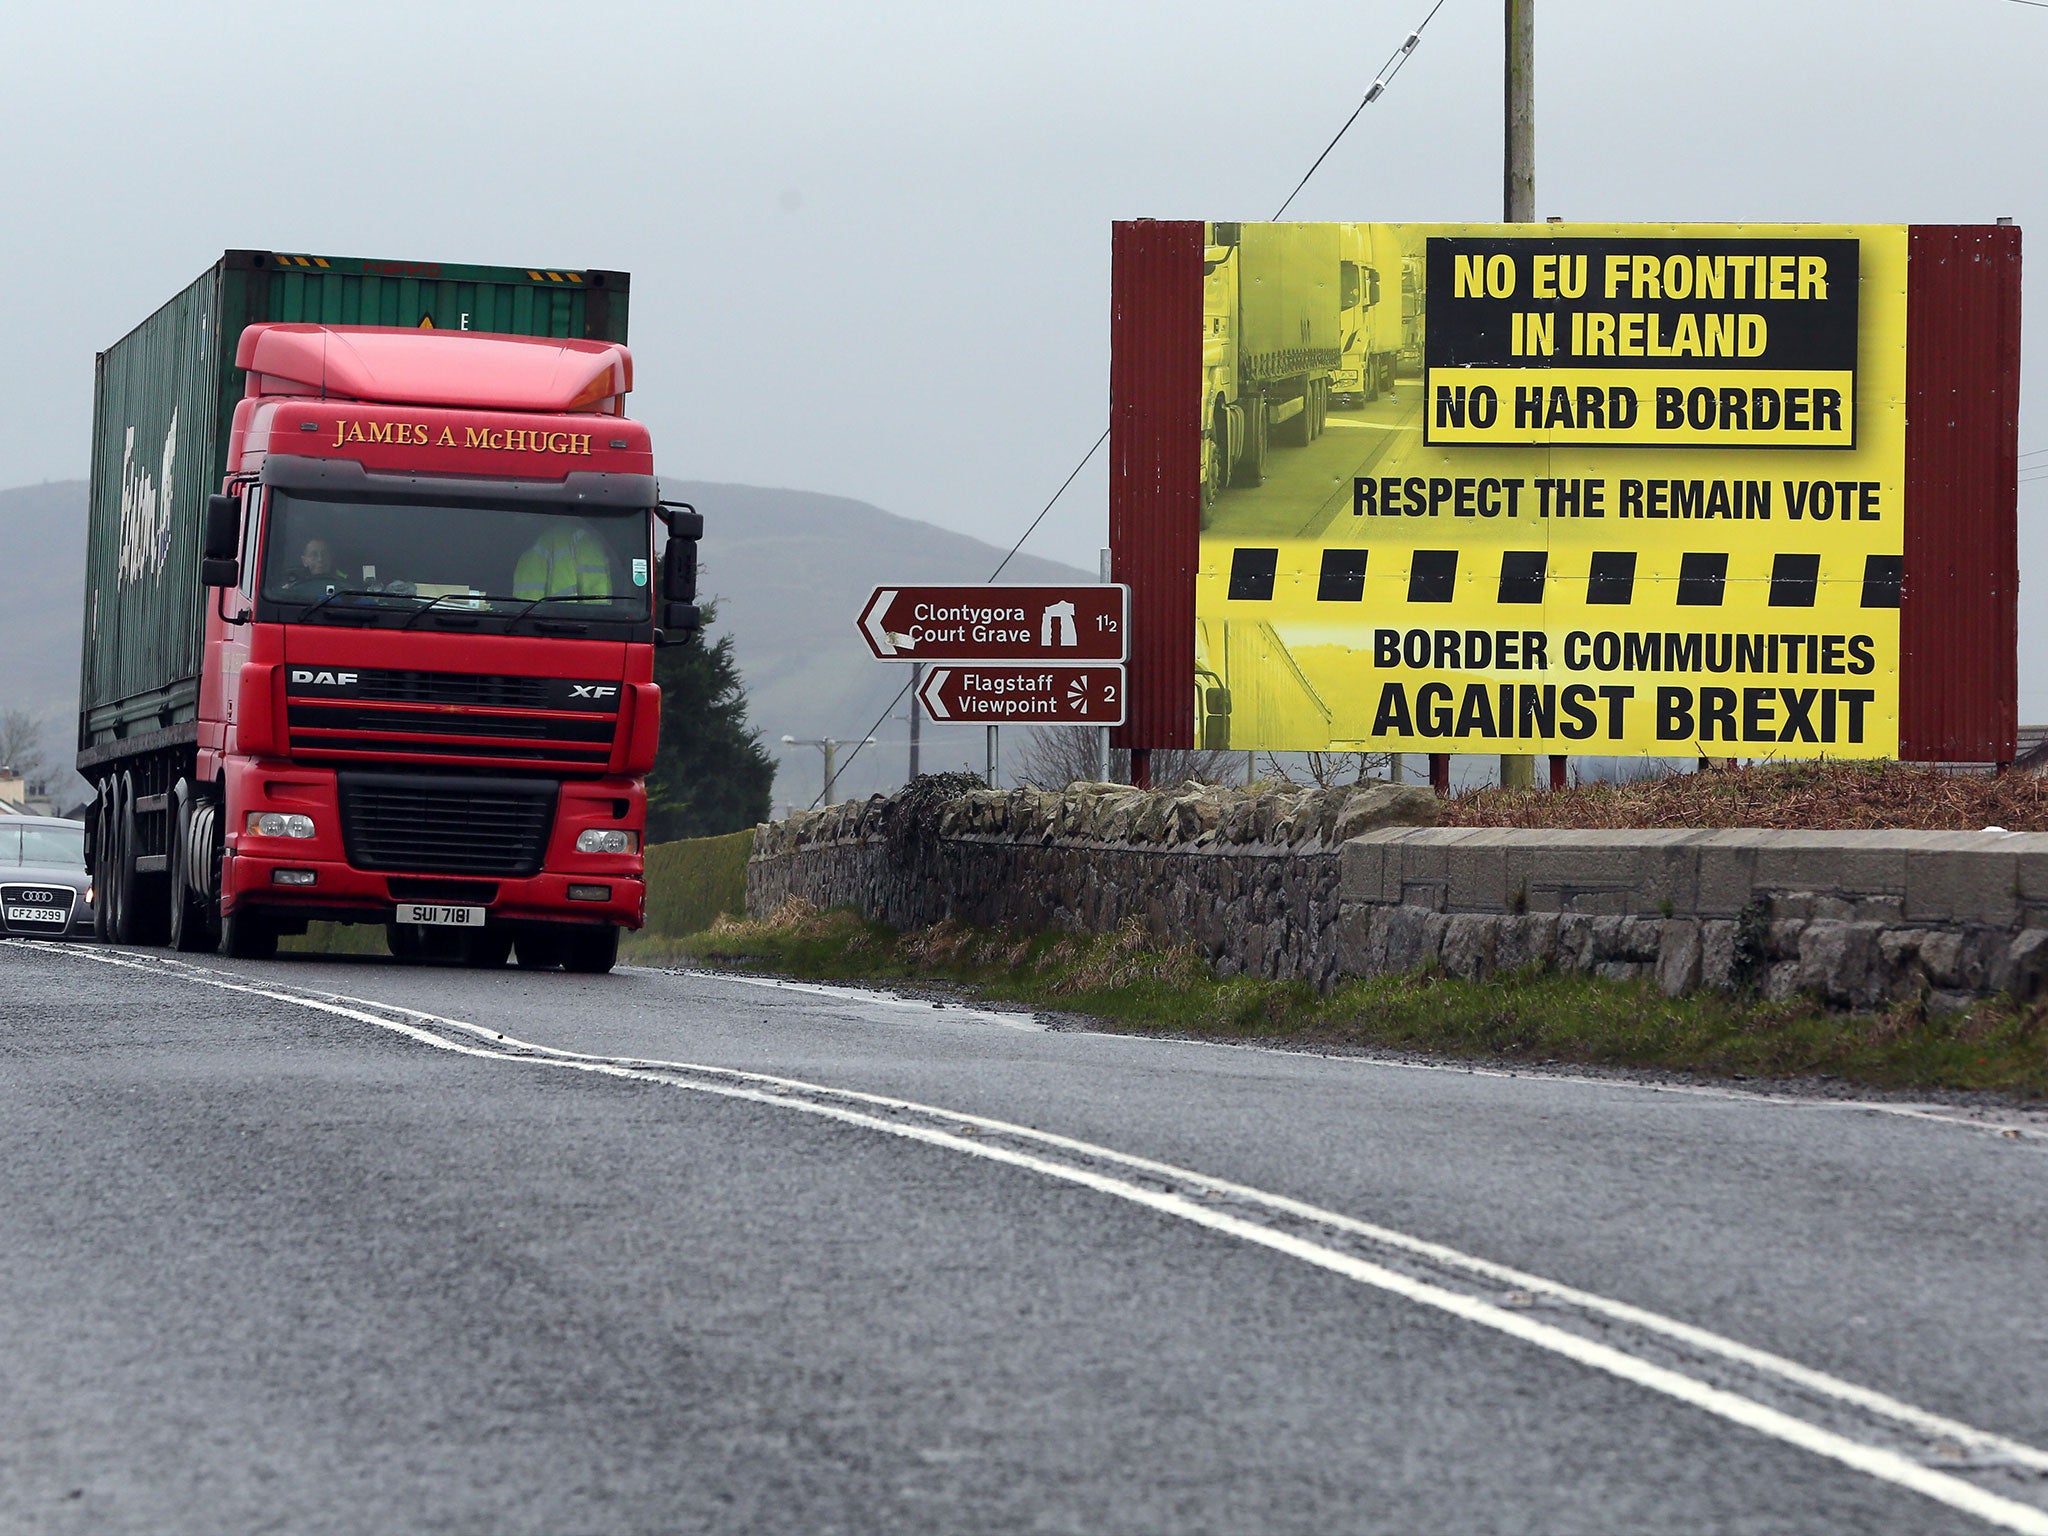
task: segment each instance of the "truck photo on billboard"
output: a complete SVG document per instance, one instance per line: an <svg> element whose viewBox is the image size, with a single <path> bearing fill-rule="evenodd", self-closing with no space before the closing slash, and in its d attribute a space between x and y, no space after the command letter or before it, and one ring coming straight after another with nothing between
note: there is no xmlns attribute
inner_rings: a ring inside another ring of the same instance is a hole
<svg viewBox="0 0 2048 1536"><path fill-rule="evenodd" d="M2009 227L1142 223L1117 225L1112 383L1112 537L1116 577L1132 586L1131 720L1123 744L1233 749L2009 760L2013 753L2018 231Z"/></svg>

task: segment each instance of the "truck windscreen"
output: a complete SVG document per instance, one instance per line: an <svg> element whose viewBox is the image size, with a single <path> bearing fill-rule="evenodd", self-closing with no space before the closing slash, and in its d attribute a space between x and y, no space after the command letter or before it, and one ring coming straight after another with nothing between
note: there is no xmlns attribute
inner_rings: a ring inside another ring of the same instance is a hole
<svg viewBox="0 0 2048 1536"><path fill-rule="evenodd" d="M276 619L403 625L511 626L526 621L553 625L571 623L610 637L651 619L651 524L649 511L526 503L502 505L324 497L272 489L264 519L261 601Z"/></svg>

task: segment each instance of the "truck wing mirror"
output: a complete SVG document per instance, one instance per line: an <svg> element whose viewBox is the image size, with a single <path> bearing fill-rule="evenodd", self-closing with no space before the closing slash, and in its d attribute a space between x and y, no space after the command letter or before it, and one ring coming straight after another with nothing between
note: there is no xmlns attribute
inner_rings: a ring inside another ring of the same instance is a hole
<svg viewBox="0 0 2048 1536"><path fill-rule="evenodd" d="M662 621L656 633L656 644L666 646L686 643L701 631L702 624L701 611L696 604L688 602L665 601L662 605Z"/></svg>
<svg viewBox="0 0 2048 1536"><path fill-rule="evenodd" d="M668 529L671 538L689 541L701 540L703 530L703 516L692 506L685 503L661 504L658 512Z"/></svg>
<svg viewBox="0 0 2048 1536"><path fill-rule="evenodd" d="M225 494L212 494L207 501L203 532L201 577L203 585L214 588L231 588L239 584L239 562L241 502L239 498Z"/></svg>
<svg viewBox="0 0 2048 1536"><path fill-rule="evenodd" d="M240 540L240 498L224 494L213 494L208 498L205 516L202 553L207 561L234 560L238 552Z"/></svg>
<svg viewBox="0 0 2048 1536"><path fill-rule="evenodd" d="M692 603L696 596L697 564L697 546L695 542L672 537L664 554L662 569L662 596L671 602Z"/></svg>
<svg viewBox="0 0 2048 1536"><path fill-rule="evenodd" d="M702 616L696 601L698 543L703 533L703 518L691 505L664 504L657 510L669 530L669 539L662 559L660 620L655 638L658 645L683 645L702 630Z"/></svg>

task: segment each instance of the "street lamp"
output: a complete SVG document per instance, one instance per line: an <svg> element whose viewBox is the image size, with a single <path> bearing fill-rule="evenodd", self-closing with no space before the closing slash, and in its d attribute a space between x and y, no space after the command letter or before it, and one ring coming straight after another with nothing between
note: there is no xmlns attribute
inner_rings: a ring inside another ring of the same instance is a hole
<svg viewBox="0 0 2048 1536"><path fill-rule="evenodd" d="M823 792L820 803L832 805L837 771L837 752L841 746L873 744L877 739L869 735L856 741L834 738L797 738L786 734L781 737L782 744L814 746L821 750L823 757Z"/></svg>

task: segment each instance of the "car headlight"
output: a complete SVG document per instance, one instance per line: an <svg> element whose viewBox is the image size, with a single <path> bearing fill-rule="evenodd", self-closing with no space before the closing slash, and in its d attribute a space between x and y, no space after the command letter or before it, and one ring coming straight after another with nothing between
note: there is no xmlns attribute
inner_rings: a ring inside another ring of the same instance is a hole
<svg viewBox="0 0 2048 1536"><path fill-rule="evenodd" d="M249 812L244 828L248 834L270 837L309 839L315 835L315 824L310 816L294 813L266 812Z"/></svg>
<svg viewBox="0 0 2048 1536"><path fill-rule="evenodd" d="M575 846L578 853L597 854L627 854L637 851L637 833L621 829L589 828L578 833Z"/></svg>

